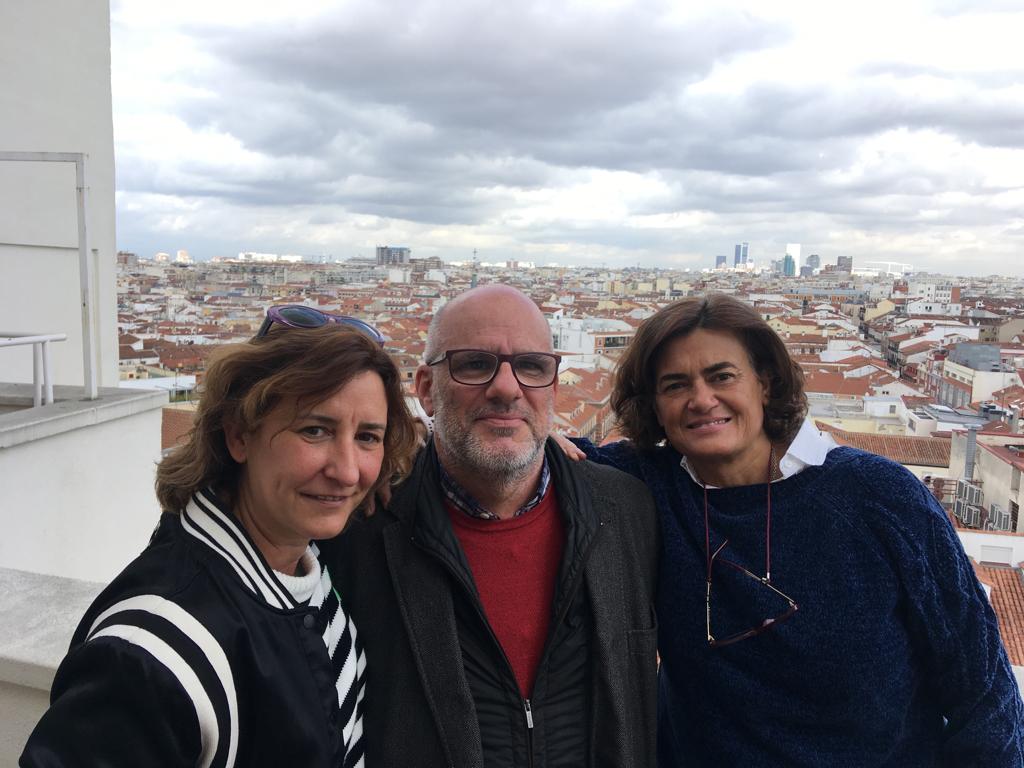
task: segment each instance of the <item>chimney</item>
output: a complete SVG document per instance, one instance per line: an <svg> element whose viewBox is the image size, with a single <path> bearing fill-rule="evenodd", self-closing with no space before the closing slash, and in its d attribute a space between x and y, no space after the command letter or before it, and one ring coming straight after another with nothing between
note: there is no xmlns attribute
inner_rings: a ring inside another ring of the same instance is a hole
<svg viewBox="0 0 1024 768"><path fill-rule="evenodd" d="M979 427L976 425L971 425L967 427L967 441L965 451L965 463L963 479L970 481L973 480L977 446L977 434Z"/></svg>

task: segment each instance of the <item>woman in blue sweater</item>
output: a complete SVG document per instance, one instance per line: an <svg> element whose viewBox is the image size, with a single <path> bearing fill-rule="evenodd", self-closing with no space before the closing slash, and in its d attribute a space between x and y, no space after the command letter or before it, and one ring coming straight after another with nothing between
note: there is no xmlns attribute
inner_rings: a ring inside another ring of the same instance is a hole
<svg viewBox="0 0 1024 768"><path fill-rule="evenodd" d="M612 401L628 440L599 448L581 440L588 458L622 468L646 481L659 506L663 536L658 595L660 668L659 766L1021 766L1023 706L1000 639L996 619L945 513L919 480L890 460L827 442L807 423L802 374L777 335L752 308L724 294L682 300L658 312L641 326L619 369Z"/></svg>

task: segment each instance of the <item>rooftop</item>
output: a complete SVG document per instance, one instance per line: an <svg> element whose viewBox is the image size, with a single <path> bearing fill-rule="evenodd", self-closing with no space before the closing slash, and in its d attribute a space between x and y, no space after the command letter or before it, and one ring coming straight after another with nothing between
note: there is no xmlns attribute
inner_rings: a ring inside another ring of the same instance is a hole
<svg viewBox="0 0 1024 768"><path fill-rule="evenodd" d="M1024 572L1018 567L1011 567L982 564L974 564L975 570L979 580L991 587L990 601L998 619L1001 635L1011 664L1015 666L1024 665Z"/></svg>
<svg viewBox="0 0 1024 768"><path fill-rule="evenodd" d="M823 432L828 432L837 444L856 448L880 455L905 465L949 468L951 442L950 438L907 436L852 432L836 428L817 420L815 426Z"/></svg>

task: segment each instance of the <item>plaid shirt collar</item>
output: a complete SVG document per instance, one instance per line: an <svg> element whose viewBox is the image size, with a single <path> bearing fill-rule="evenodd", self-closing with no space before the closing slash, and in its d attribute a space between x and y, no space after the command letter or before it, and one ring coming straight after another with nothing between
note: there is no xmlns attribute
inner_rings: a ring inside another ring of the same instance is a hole
<svg viewBox="0 0 1024 768"><path fill-rule="evenodd" d="M483 507L463 488L448 474L435 453L442 491L446 498L457 508L471 517L488 520L496 520L501 519L494 513L489 511ZM543 462L541 475L536 494L522 507L515 512L515 517L522 515L536 507L543 498L548 488L550 480L550 471L546 455Z"/></svg>

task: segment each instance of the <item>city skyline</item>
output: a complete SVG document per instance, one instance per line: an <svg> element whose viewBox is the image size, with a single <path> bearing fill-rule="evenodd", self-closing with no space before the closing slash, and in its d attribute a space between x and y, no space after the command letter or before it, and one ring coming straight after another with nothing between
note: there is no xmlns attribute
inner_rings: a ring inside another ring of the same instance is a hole
<svg viewBox="0 0 1024 768"><path fill-rule="evenodd" d="M308 2L298 6L191 0L165 7L135 0L112 0L112 70L117 177L118 247L148 255L187 248L198 260L252 250L344 258L373 255L376 244L406 244L418 255L468 260L475 249L487 259L618 267L636 265L700 269L747 241L752 262L783 258L787 242L798 242L828 265L839 258L912 263L918 269L959 275L1024 274L1024 138L1019 131L1024 77L1012 32L1024 17L1010 2L867 3L852 7L786 1L766 8L739 1L691 11L652 1L494 7L471 0L454 4Z"/></svg>

